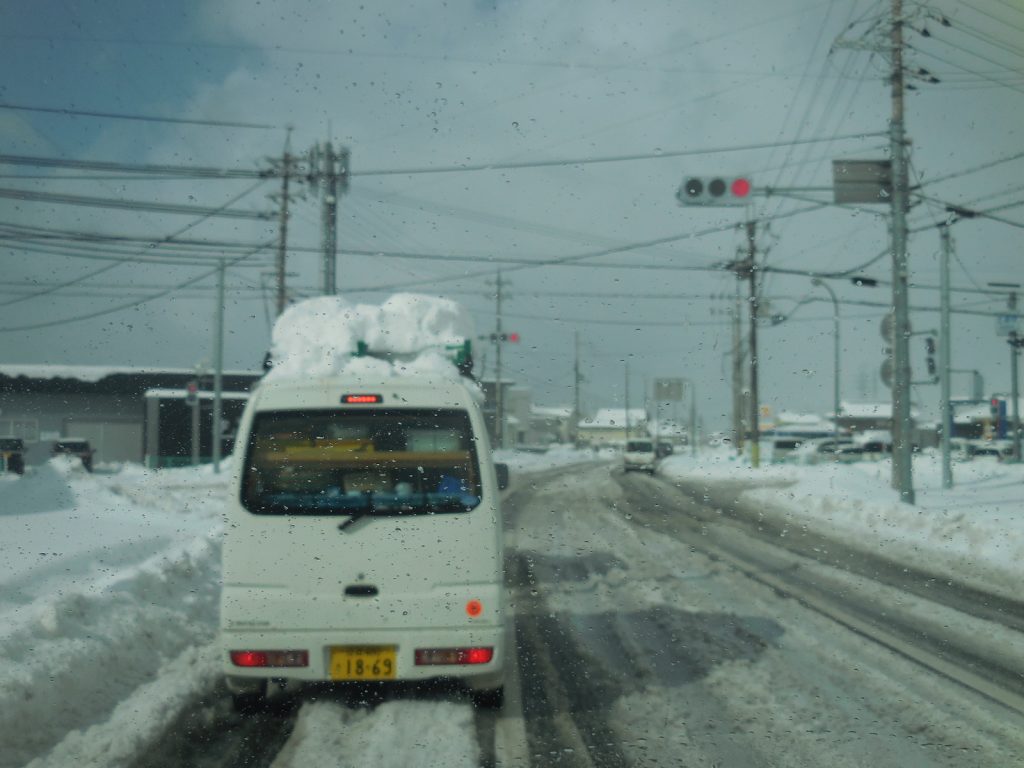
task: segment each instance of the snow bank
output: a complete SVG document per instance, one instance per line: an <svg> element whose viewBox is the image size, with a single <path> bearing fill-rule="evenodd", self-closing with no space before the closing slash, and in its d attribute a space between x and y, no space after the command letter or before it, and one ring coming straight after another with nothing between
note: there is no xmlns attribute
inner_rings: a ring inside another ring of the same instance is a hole
<svg viewBox="0 0 1024 768"><path fill-rule="evenodd" d="M322 377L344 375L368 378L387 378L394 375L417 374L457 377L459 373L444 350L447 345L461 344L474 335L472 321L460 305L450 300L426 295L403 293L394 295L381 305L353 304L340 297L328 296L311 299L291 306L276 322L273 331L271 354L274 364L266 378ZM392 361L355 356L358 342L364 342L372 352L390 353L403 358Z"/></svg>
<svg viewBox="0 0 1024 768"><path fill-rule="evenodd" d="M588 449L578 449L572 446L564 445L551 445L548 450L542 453L507 449L496 450L493 454L495 462L508 464L511 472L534 472L564 466L601 460L598 454Z"/></svg>
<svg viewBox="0 0 1024 768"><path fill-rule="evenodd" d="M1024 543L1024 465L1003 464L987 458L954 466L955 488L942 489L940 459L934 453L915 457L914 466L917 506L900 503L898 493L889 486L891 466L888 460L847 464L822 464L810 466L769 466L755 470L723 451L698 458L675 456L665 460L658 471L667 477L708 483L725 481L772 482L775 486L744 491L740 498L755 503L761 514L786 530L805 528L864 551L931 572L946 574L957 581L1012 598L1019 598Z"/></svg>
<svg viewBox="0 0 1024 768"><path fill-rule="evenodd" d="M87 474L75 458L57 457L44 466L2 484L0 519L4 527L4 555L0 562L0 768L12 768L44 755L41 765L108 764L114 755L131 753L166 722L165 715L215 679L206 649L216 636L219 597L221 500L226 492L225 478L203 470L148 471L136 466L111 476ZM164 713L150 723L144 714Z"/></svg>

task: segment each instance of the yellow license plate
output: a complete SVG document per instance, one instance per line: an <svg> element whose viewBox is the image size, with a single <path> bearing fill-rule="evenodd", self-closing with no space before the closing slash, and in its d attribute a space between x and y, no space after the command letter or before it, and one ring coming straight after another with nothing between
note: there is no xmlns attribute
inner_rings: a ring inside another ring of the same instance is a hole
<svg viewBox="0 0 1024 768"><path fill-rule="evenodd" d="M361 680L384 680L396 678L396 648L392 646L346 646L332 648L330 660L330 676L332 680L344 681Z"/></svg>

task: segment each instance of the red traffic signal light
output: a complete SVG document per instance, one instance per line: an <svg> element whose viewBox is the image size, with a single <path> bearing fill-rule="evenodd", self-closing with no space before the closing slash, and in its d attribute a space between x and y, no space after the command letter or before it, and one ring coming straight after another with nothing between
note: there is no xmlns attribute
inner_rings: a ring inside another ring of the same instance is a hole
<svg viewBox="0 0 1024 768"><path fill-rule="evenodd" d="M513 332L507 335L507 340L514 343L518 343L520 341L520 337L518 333Z"/></svg>
<svg viewBox="0 0 1024 768"><path fill-rule="evenodd" d="M690 176L685 177L676 194L677 200L683 205L699 205L718 206L745 205L749 200L753 192L752 183L747 176L726 177L714 176L708 177Z"/></svg>

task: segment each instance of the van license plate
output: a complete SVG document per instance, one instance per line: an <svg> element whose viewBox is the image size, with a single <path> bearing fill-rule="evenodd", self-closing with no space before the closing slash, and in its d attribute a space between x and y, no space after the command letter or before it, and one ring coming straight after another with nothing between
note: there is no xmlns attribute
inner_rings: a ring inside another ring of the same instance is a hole
<svg viewBox="0 0 1024 768"><path fill-rule="evenodd" d="M330 667L330 678L337 681L356 680L384 680L396 678L396 648L392 646L345 646L331 648Z"/></svg>

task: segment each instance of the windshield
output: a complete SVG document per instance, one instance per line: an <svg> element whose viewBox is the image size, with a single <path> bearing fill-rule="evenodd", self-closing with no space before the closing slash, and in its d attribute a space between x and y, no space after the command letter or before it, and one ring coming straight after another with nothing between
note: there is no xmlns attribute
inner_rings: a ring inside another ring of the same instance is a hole
<svg viewBox="0 0 1024 768"><path fill-rule="evenodd" d="M467 511L479 505L481 494L479 470L467 412L455 410L385 410L363 411L332 410L328 411L291 411L260 413L255 418L248 447L241 503L251 512L259 514L420 514Z"/></svg>

